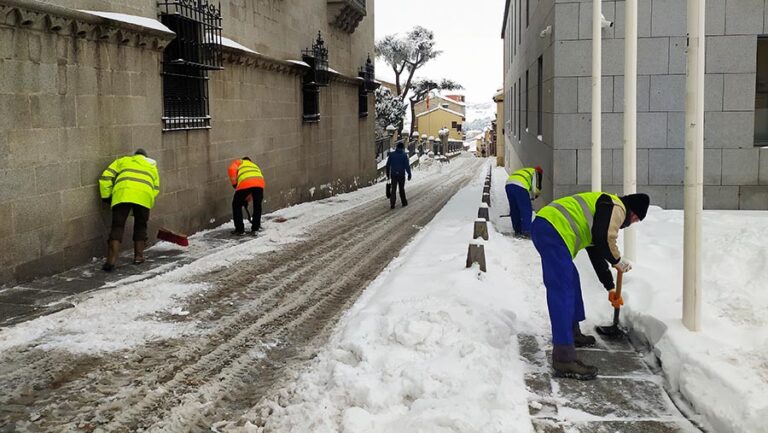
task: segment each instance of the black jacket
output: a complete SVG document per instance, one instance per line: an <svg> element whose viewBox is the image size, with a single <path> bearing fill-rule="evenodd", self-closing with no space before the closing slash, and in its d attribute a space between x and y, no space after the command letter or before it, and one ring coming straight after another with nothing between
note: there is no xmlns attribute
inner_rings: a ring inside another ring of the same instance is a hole
<svg viewBox="0 0 768 433"><path fill-rule="evenodd" d="M615 288L612 274L609 265L614 265L620 262L621 258L616 242L618 230L629 225L630 214L613 202L610 196L604 194L597 199L592 229L592 244L586 249L594 269L600 281L607 290Z"/></svg>

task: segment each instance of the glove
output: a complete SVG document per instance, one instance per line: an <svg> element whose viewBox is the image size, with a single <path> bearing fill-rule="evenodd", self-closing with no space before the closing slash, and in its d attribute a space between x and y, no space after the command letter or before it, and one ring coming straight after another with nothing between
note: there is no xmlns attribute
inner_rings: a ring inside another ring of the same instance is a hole
<svg viewBox="0 0 768 433"><path fill-rule="evenodd" d="M409 173L408 178L409 182L412 178L412 177Z"/></svg>
<svg viewBox="0 0 768 433"><path fill-rule="evenodd" d="M623 273L625 273L629 272L632 268L632 264L628 260L622 259L621 258L620 262L614 265L614 268Z"/></svg>
<svg viewBox="0 0 768 433"><path fill-rule="evenodd" d="M110 205L111 205L111 197L106 197L108 198L103 198L101 199L103 203Z"/></svg>
<svg viewBox="0 0 768 433"><path fill-rule="evenodd" d="M614 308L617 309L621 307L624 303L623 298L616 293L615 289L613 289L608 292L608 298Z"/></svg>

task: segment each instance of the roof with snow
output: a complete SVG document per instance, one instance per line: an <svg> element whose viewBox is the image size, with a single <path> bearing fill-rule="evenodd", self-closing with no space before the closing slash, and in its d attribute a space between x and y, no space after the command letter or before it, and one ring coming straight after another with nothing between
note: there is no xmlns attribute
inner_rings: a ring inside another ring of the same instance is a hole
<svg viewBox="0 0 768 433"><path fill-rule="evenodd" d="M429 110L416 115L417 118L428 114L434 112L438 110L442 110L463 118L465 117L465 115L459 112L440 106L437 107Z"/></svg>
<svg viewBox="0 0 768 433"><path fill-rule="evenodd" d="M438 93L433 91L430 97L434 98L438 98L455 104L461 106L466 106L466 104L457 100L449 98ZM422 101L424 100L423 98Z"/></svg>

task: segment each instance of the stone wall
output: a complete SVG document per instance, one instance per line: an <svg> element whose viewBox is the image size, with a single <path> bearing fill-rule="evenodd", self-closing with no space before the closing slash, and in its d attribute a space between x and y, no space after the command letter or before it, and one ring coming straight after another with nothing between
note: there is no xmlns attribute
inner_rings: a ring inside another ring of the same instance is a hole
<svg viewBox="0 0 768 433"><path fill-rule="evenodd" d="M705 175L704 200L706 209L768 209L768 151L754 145L754 109L757 35L766 33L768 22L763 18L768 11L763 0L726 1L712 0L707 2L707 42L705 120ZM686 5L684 1L650 0L638 3L639 20L638 24L637 157L638 190L649 192L655 204L669 208L681 208L683 204L685 67ZM552 151L555 174L553 196L560 196L591 188L591 23L592 1L557 0L554 9L554 139ZM623 179L623 133L624 1L603 1L603 15L615 25L603 30L602 127L602 169L604 190L620 192ZM543 27L533 25L539 15L549 16L549 9L539 7L550 2L532 1L532 21L530 32L538 34ZM533 38L532 34L523 39L524 44Z"/></svg>
<svg viewBox="0 0 768 433"><path fill-rule="evenodd" d="M225 48L225 70L209 73L211 128L206 130L162 132L162 50L174 35L100 18L53 5L18 7L29 2L0 0L0 222L0 284L13 283L65 269L103 255L110 218L109 209L99 201L97 178L112 160L142 147L158 162L162 189L150 219L151 236L160 225L189 233L231 220L231 188L225 171L232 159L248 155L262 167L266 178L265 207L267 211L366 185L375 175L373 117L358 118L358 80L343 74L332 74L331 85L321 90L321 121L311 124L302 122L301 83L304 67L272 57ZM105 9L146 14L150 9L136 5L134 10L119 5L133 2L83 2L73 5L81 9ZM346 46L373 45L373 29L361 25ZM360 49L347 57L364 59L368 51ZM298 53L312 42L310 30L307 41L294 49ZM130 223L124 241L130 247ZM373 113L373 97L368 110Z"/></svg>
<svg viewBox="0 0 768 433"><path fill-rule="evenodd" d="M329 62L332 68L347 75L356 75L358 68L364 64L367 53L373 54L374 0L367 0L367 16L360 24L352 37L346 33L329 25L327 0L229 0L220 2L223 21L223 35L264 55L279 59L301 59L301 49L309 48L317 35L318 30L322 32L329 50ZM156 19L158 15L157 0L46 0L47 3L74 9L114 12L142 16ZM211 0L211 3L219 5L218 1Z"/></svg>

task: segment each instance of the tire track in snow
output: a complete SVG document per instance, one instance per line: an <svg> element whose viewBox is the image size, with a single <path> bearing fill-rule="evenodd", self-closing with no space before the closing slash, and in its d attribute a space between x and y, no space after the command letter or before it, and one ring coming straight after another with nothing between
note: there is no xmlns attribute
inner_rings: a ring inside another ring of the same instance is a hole
<svg viewBox="0 0 768 433"><path fill-rule="evenodd" d="M410 206L391 212L385 201L369 201L311 227L309 239L207 275L200 279L214 282L215 288L189 304L191 315L185 320L197 320L210 327L202 336L151 344L126 354L107 356L100 362L62 362L62 354L35 350L6 357L26 367L7 375L0 373L0 388L7 397L0 402L25 401L30 404L26 411L40 428L88 431L133 431L140 430L209 431L208 426L217 420L233 419L232 414L249 408L266 394L288 366L306 359L308 351L302 344L323 341L340 315L418 230L413 225L424 225L474 173L479 161L452 162L451 172L433 178L439 186L422 183L410 189ZM37 377L33 394L19 383ZM273 348L263 344L276 341L281 342ZM7 416L0 411L0 422Z"/></svg>

